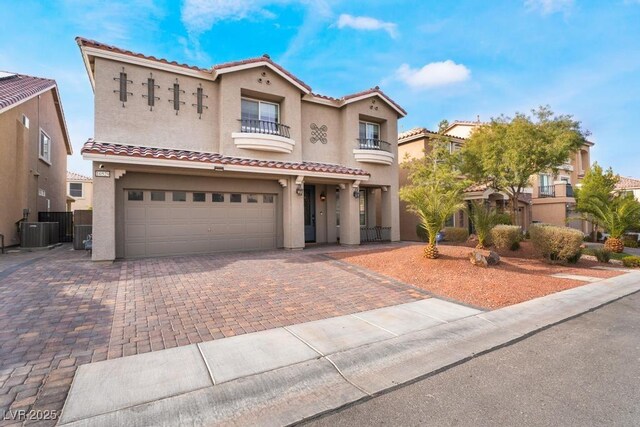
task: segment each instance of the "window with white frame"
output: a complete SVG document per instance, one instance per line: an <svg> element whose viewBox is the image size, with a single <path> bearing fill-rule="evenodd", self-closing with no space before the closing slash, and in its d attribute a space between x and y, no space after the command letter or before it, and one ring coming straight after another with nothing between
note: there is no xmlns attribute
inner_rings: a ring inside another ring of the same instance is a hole
<svg viewBox="0 0 640 427"><path fill-rule="evenodd" d="M277 124L280 122L279 109L279 105L276 103L269 102L246 98L242 98L241 103L241 118L243 127L254 128L261 128L261 130L270 130L269 124Z"/></svg>
<svg viewBox="0 0 640 427"><path fill-rule="evenodd" d="M78 198L82 198L83 196L83 184L81 183L69 183L69 194L71 197Z"/></svg>
<svg viewBox="0 0 640 427"><path fill-rule="evenodd" d="M51 162L51 140L49 136L45 132L41 130L40 132L39 153L39 158L49 163Z"/></svg>
<svg viewBox="0 0 640 427"><path fill-rule="evenodd" d="M373 123L361 121L359 123L359 138L362 140L380 140L380 125L376 123Z"/></svg>

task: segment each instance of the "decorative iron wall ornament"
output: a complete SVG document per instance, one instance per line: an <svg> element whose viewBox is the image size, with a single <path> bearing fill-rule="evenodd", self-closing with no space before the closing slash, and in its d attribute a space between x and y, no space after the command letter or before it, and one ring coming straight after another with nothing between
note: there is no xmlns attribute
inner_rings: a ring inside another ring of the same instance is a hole
<svg viewBox="0 0 640 427"><path fill-rule="evenodd" d="M144 81L142 84L143 86L147 86L147 95L142 95L143 98L147 98L147 102L149 107L152 112L155 104L155 100L159 100L160 98L155 96L155 89L161 87L155 84L155 80L151 72L146 84Z"/></svg>
<svg viewBox="0 0 640 427"><path fill-rule="evenodd" d="M181 93L185 93L185 91L180 89L178 81L176 77L176 81L173 85L173 87L168 88L168 90L173 92L173 98L168 101L173 103L173 107L176 112L176 116L178 113L181 104L185 105L185 101L180 101L180 95Z"/></svg>
<svg viewBox="0 0 640 427"><path fill-rule="evenodd" d="M115 81L119 81L119 89L112 92L119 93L119 99L122 103L122 107L125 108L125 103L128 99L128 95L133 95L133 93L127 91L127 87L128 83L133 83L132 80L127 80L127 74L125 71L124 67L122 67L122 71L119 73L119 77L114 77L113 80Z"/></svg>
<svg viewBox="0 0 640 427"><path fill-rule="evenodd" d="M203 102L204 98L208 98L208 95L205 95L203 91L202 84L199 84L199 88L198 86L196 93L191 94L196 96L196 104L191 105L197 107L197 113L199 116L200 120L203 112L203 109L208 109L208 106L204 105L203 106Z"/></svg>
<svg viewBox="0 0 640 427"><path fill-rule="evenodd" d="M311 135L310 142L314 144L317 142L321 142L323 144L327 144L327 133L328 129L326 125L323 125L319 127L314 123L310 124L311 131Z"/></svg>

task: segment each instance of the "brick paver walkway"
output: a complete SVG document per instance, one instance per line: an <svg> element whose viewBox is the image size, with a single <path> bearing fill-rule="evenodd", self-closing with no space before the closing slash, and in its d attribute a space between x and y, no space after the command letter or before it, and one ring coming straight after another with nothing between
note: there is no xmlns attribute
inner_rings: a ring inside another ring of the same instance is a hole
<svg viewBox="0 0 640 427"><path fill-rule="evenodd" d="M77 366L86 363L152 351L313 320L414 301L429 296L422 291L353 266L327 258L318 250L295 252L278 251L148 259L102 264L91 263L83 252L74 252L66 246L38 255L24 255L24 262L15 259L21 255L0 256L0 412L23 409L61 410Z"/></svg>

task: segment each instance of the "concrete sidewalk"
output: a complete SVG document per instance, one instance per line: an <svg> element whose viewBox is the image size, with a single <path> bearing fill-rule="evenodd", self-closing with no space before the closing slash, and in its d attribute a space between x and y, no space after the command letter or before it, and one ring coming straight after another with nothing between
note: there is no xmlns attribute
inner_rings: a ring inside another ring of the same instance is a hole
<svg viewBox="0 0 640 427"><path fill-rule="evenodd" d="M485 312L433 298L421 301L193 345L85 365L78 369L60 421L60 425L195 425L234 424L287 425L374 395L402 384L437 372L524 337L536 331L640 290L640 273L635 272L597 282L491 312Z"/></svg>

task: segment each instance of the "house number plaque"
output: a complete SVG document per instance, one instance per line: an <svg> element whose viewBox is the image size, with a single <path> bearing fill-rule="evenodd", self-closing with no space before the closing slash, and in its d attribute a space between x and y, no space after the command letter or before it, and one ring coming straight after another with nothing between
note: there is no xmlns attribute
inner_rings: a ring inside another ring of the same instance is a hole
<svg viewBox="0 0 640 427"><path fill-rule="evenodd" d="M108 170L96 170L95 172L95 176L98 177L110 177L110 171Z"/></svg>

